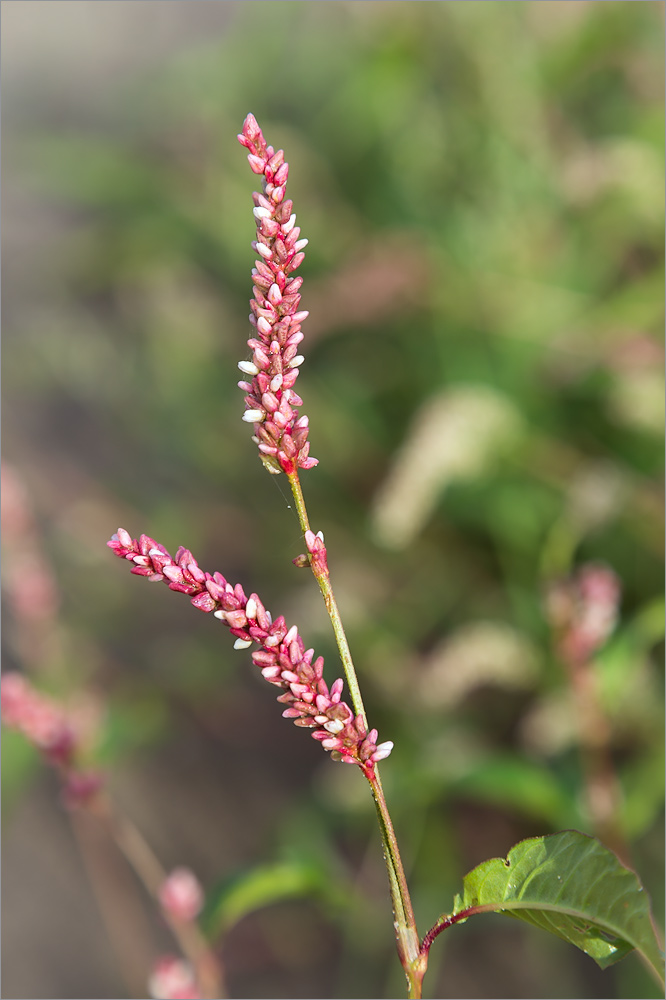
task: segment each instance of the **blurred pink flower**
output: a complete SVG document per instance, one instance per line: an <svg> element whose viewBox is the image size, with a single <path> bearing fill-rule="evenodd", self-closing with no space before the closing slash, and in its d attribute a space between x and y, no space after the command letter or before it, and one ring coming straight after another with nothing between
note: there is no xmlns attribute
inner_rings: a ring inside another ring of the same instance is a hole
<svg viewBox="0 0 666 1000"><path fill-rule="evenodd" d="M0 686L3 723L22 732L31 743L43 752L54 762L66 763L70 760L74 747L74 736L63 709L50 698L36 691L24 677L16 672L5 672L2 677Z"/></svg>
<svg viewBox="0 0 666 1000"><path fill-rule="evenodd" d="M59 599L53 574L43 555L27 491L13 467L3 461L1 469L2 491L2 532L4 565L3 576L3 588L6 593L14 616L29 633L38 624L52 625L58 609Z"/></svg>
<svg viewBox="0 0 666 1000"><path fill-rule="evenodd" d="M19 673L10 671L3 674L0 683L0 692L3 724L17 730L44 755L47 762L59 770L63 781L62 793L65 804L69 807L84 804L99 791L103 783L103 776L97 772L81 769L76 760L80 745L77 730L68 712L53 699L39 692Z"/></svg>
<svg viewBox="0 0 666 1000"><path fill-rule="evenodd" d="M192 922L201 911L204 901L204 892L198 880L191 870L184 867L180 867L173 870L163 884L159 892L159 901L166 915L179 922Z"/></svg>
<svg viewBox="0 0 666 1000"><path fill-rule="evenodd" d="M546 609L549 620L557 635L558 650L563 659L574 664L585 662L604 644L612 632L616 623L621 592L619 579L609 566L591 563L582 566L574 576L551 586L546 599Z"/></svg>
<svg viewBox="0 0 666 1000"><path fill-rule="evenodd" d="M156 962L149 980L149 992L153 1000L199 1000L200 996L194 972L190 963L171 955L164 955Z"/></svg>

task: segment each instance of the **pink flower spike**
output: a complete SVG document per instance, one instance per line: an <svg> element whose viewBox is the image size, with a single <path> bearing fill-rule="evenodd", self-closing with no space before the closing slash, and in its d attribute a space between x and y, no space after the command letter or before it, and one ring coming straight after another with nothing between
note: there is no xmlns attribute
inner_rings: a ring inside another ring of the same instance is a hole
<svg viewBox="0 0 666 1000"><path fill-rule="evenodd" d="M303 728L323 727L310 733L335 760L358 764L369 777L376 761L388 756L392 747L390 743L376 745L377 730L368 733L366 723L342 700L343 682L339 677L329 690L323 678L323 657L315 657L313 648L306 649L296 626L287 627L283 616L272 617L256 593L247 596L242 585L229 583L221 573L205 573L188 549L179 547L174 563L165 547L144 535L138 542L126 534L112 538L112 551L123 560L141 553L150 565L146 567L131 566L132 572L157 576L159 567L163 567L163 582L173 591L186 593L194 606L220 620L236 639L235 648L247 648L254 642L259 648L252 653L252 660L268 682L280 688L279 700L287 717ZM69 764L74 748L73 737L65 717L46 698L36 698L23 678L10 674L3 680L2 695L4 722L22 730L45 754L51 763ZM326 551L322 535L308 530L305 537L312 563L326 572Z"/></svg>
<svg viewBox="0 0 666 1000"><path fill-rule="evenodd" d="M256 329L257 337L247 341L253 352L252 362L240 363L241 370L254 378L240 387L247 392L245 421L254 425L264 420L264 425L256 443L263 446L263 461L269 472L293 472L296 468L309 469L318 463L309 456L309 445L304 434L294 439L293 428L299 418L296 407L302 405L301 401L282 407L286 392L294 386L304 356L295 354L295 346L302 338L300 323L307 318L307 311L299 309L301 280L289 276L302 263L307 239L301 239L291 200L284 197L290 169L281 150L275 151L268 145L256 120L248 118L238 139L248 150L248 158L253 172L263 174L263 192L253 194L256 238L252 245L259 257L252 272L253 282L250 321ZM269 385L271 393L278 396L275 419L258 418L259 404ZM262 384L261 376L268 378L266 385Z"/></svg>

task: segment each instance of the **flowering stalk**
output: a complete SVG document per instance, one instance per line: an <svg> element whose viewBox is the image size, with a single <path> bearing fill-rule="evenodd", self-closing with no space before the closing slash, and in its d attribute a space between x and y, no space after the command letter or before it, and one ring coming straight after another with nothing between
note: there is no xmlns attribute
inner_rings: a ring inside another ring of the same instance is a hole
<svg viewBox="0 0 666 1000"><path fill-rule="evenodd" d="M411 900L397 841L377 767L372 774L365 772L370 785L377 812L382 837L393 906L398 951L410 986L410 996L420 996L420 983L426 967L420 954L418 936ZM311 530L297 470L288 476L309 556L299 556L293 561L299 565L305 565L307 560L319 585L333 628L355 710L361 718L366 719L365 711L348 643L331 584L323 535L320 531L316 536Z"/></svg>
<svg viewBox="0 0 666 1000"><path fill-rule="evenodd" d="M266 680L283 690L277 701L285 705L283 716L293 720L296 726L313 729L312 735L335 760L359 765L368 778L374 773L376 762L390 755L393 744L388 742L377 745L377 730L368 730L364 719L341 700L343 681L339 678L329 688L323 677L323 657L314 658L314 649L306 649L296 626L288 627L283 616L273 619L256 593L247 596L240 584L232 585L218 572L212 574L202 571L190 551L180 547L174 560L162 545L145 535L136 541L122 527L107 544L120 557L132 562L132 573L166 583L170 589L188 595L194 607L222 621L236 638L234 649L244 649L256 644L259 648L252 653L252 659Z"/></svg>
<svg viewBox="0 0 666 1000"><path fill-rule="evenodd" d="M367 723L367 718L349 647L331 585L327 561L327 554L322 531L315 534L311 531L306 507L297 470L287 476L288 478L308 553L293 560L296 565L305 566L309 564L320 588L327 611L330 617L354 708L358 715Z"/></svg>
<svg viewBox="0 0 666 1000"><path fill-rule="evenodd" d="M355 714L341 698L343 683L339 678L329 688L323 677L324 659L320 656L313 662L314 650L306 648L296 626L288 628L282 616L273 620L257 594L246 595L240 584L232 585L219 573L209 574L200 569L191 552L181 547L173 560L163 545L143 534L138 541L121 527L107 544L120 557L132 562L132 573L166 583L170 589L188 595L193 606L222 620L236 638L234 649L246 649L255 642L260 648L251 655L266 681L284 690L277 700L288 706L282 714L297 726L314 729L312 737L331 753L332 759L359 766L370 784L380 824L393 905L398 951L410 985L410 997L420 997L421 980L425 972L408 888L397 842L376 764L391 754L392 742L377 743L377 729L368 730L364 714ZM320 538L307 531L306 538L316 576L327 580L326 551Z"/></svg>
<svg viewBox="0 0 666 1000"><path fill-rule="evenodd" d="M318 460L309 457L308 417L299 417L296 409L303 401L292 391L303 356L296 354L296 347L303 339L301 324L309 312L299 311L301 279L287 278L302 262L307 240L299 240L291 200L284 201L288 170L283 151L268 145L253 114L247 115L238 141L249 150L248 159L253 172L263 177L263 193L253 193L258 238L251 245L263 259L255 261L250 320L261 338L247 341L254 353L251 361L240 361L239 369L254 376L252 382L239 382L239 387L246 391L244 421L253 423L261 459L270 472L287 474L308 553L293 560L300 567L309 563L322 594L332 624L356 716L356 725L367 731L367 718L349 647L331 584L323 533L312 533L297 469L314 467ZM398 952L407 977L410 997L421 997L421 984L427 963L427 953L421 953L412 905L400 854L377 768L362 768L372 790L381 831L393 905ZM393 743L382 743L373 757L373 763L389 754Z"/></svg>
<svg viewBox="0 0 666 1000"><path fill-rule="evenodd" d="M620 582L611 568L600 564L589 563L582 566L575 575L553 582L546 595L546 613L553 632L555 650L567 673L575 706L582 768L585 785L585 800L588 816L599 837L611 848L626 865L631 865L630 853L618 819L622 796L610 749L611 737L610 725L601 703L593 660L595 654L605 643L615 628L620 600Z"/></svg>
<svg viewBox="0 0 666 1000"><path fill-rule="evenodd" d="M69 808L73 827L82 848L93 883L96 877L91 857L86 857L85 837L77 818L77 807L96 819L105 828L151 896L160 904L164 917L196 974L202 997L213 999L225 996L221 966L195 921L198 912L197 897L190 879L183 880L177 869L170 878L139 831L129 819L117 810L104 787L104 775L83 765L83 741L73 715L53 699L39 692L20 674L9 671L3 674L0 687L3 724L17 730L40 751L45 761L55 769L61 781L63 802ZM100 907L110 925L110 910L100 897ZM109 926L110 937L116 937Z"/></svg>
<svg viewBox="0 0 666 1000"><path fill-rule="evenodd" d="M282 150L275 151L266 142L254 116L249 114L238 140L249 150L248 160L253 171L263 176L263 192L253 194L257 239L251 245L258 255L252 274L254 284L250 320L257 334L248 340L253 360L239 362L240 371L253 377L251 382L243 381L238 384L246 392L244 420L254 425L253 439L258 446L262 460L269 471L291 473L298 467L308 469L318 464L318 460L309 456L308 416L299 417L297 407L302 406L302 400L293 389L304 357L298 354L298 346L303 338L301 323L308 315L308 311L299 311L301 277L290 277L303 261L307 239L301 239L291 200L284 198L289 169Z"/></svg>
<svg viewBox="0 0 666 1000"><path fill-rule="evenodd" d="M410 997L420 997L420 982L424 972L412 906L396 839L376 765L378 761L390 755L392 742L377 744L377 729L368 731L364 716L357 714L341 699L343 683L340 678L329 688L323 678L323 656L313 661L314 649L306 649L296 626L288 628L282 615L274 621L257 594L246 595L240 584L232 585L219 573L212 574L202 571L190 551L180 547L174 560L162 545L145 535L136 541L121 527L107 544L117 556L133 563L131 573L166 583L171 590L187 594L195 607L223 621L236 638L234 648L245 649L254 643L260 647L251 656L266 680L284 690L277 700L288 706L283 712L284 717L293 719L295 726L315 729L311 734L336 761L358 764L369 782L378 813L393 904L399 955L410 984ZM322 540L308 531L307 541L314 552L312 563L316 573L328 577Z"/></svg>
<svg viewBox="0 0 666 1000"><path fill-rule="evenodd" d="M256 332L248 341L253 359L239 362L240 371L252 378L238 383L246 394L243 421L251 423L262 462L271 474L284 472L289 480L308 552L293 561L300 566L310 565L319 585L330 617L350 690L353 709L342 700L343 680L337 679L329 688L323 677L323 660L304 644L296 626L288 627L282 615L274 621L255 592L247 596L241 585L229 583L220 573L203 572L189 550L180 547L173 559L164 547L145 534L135 540L121 527L107 544L117 556L132 562L132 573L166 583L171 590L187 594L195 607L221 620L235 637L235 649L256 647L251 658L266 680L282 690L277 700L286 706L282 715L293 720L295 725L313 730L311 734L335 760L358 765L370 784L380 824L392 898L399 955L408 979L410 997L419 998L428 955L421 953L408 887L376 764L394 748L392 742L377 743L377 730L369 728L347 640L332 590L323 535L311 532L297 469L310 469L319 463L309 455L309 418L297 414L302 401L294 389L303 357L296 352L303 338L301 323L309 313L299 310L301 279L292 276L303 260L307 240L300 240L291 201L284 198L289 169L282 150L275 151L266 142L254 116L248 115L238 140L247 148L251 169L263 178L263 190L253 195L257 237L252 246L256 252L250 320Z"/></svg>
<svg viewBox="0 0 666 1000"><path fill-rule="evenodd" d="M162 910L162 914L175 936L181 943L181 951L190 957L189 963L166 955L159 961L150 980L153 996L157 998L170 998L184 1000L199 1000L203 997L219 997L222 986L217 959L196 922L205 902L203 889L195 875L187 868L175 868L165 879L162 872L154 872L162 878L161 885L154 885L153 890Z"/></svg>
<svg viewBox="0 0 666 1000"><path fill-rule="evenodd" d="M245 649L255 644L261 647L251 655L267 681L284 690L277 700L286 706L282 716L293 719L295 725L315 730L311 734L336 761L358 764L369 782L377 810L391 890L399 955L407 976L411 997L420 997L425 964L419 949L418 935L404 870L376 764L390 754L393 744L389 741L377 745L377 729L368 730L364 712L355 714L341 698L343 682L338 678L329 689L323 677L323 656L313 661L314 649L306 649L296 626L288 628L282 615L274 621L256 593L247 596L240 584L232 585L219 573L212 574L202 571L190 551L180 547L174 560L162 545L145 535L136 541L121 527L107 544L117 556L131 562L133 574L164 582L174 591L187 594L195 607L223 621L236 638L234 648ZM328 579L325 548L321 539L308 530L306 538L314 572L318 579ZM341 622L339 626L347 652L347 661L354 670Z"/></svg>

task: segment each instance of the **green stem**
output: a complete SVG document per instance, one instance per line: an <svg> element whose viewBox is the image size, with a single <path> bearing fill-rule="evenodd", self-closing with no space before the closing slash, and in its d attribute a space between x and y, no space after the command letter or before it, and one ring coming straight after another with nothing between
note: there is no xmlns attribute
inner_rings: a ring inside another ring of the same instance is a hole
<svg viewBox="0 0 666 1000"><path fill-rule="evenodd" d="M328 574L318 573L313 564L312 569L323 597L332 625L349 689L352 702L356 715L360 715L367 727L367 718L350 650ZM288 476L301 527L303 533L311 529L297 470Z"/></svg>
<svg viewBox="0 0 666 1000"><path fill-rule="evenodd" d="M417 1000L421 997L422 981L427 968L428 954L421 952L418 933L410 895L395 834L376 764L371 774L364 772L369 783L375 803L383 842L384 857L387 869L394 917L394 926L399 957L407 978L408 988L408 996L413 1000Z"/></svg>
<svg viewBox="0 0 666 1000"><path fill-rule="evenodd" d="M377 812L382 837L384 857L387 868L394 916L394 924L399 956L407 977L410 999L415 1000L421 997L421 984L427 965L427 953L421 953L413 909L396 837L376 764L369 768L362 768L370 785ZM318 583L332 624L355 712L368 725L360 690L348 643L334 596L328 572L319 572L311 559L311 567ZM304 533L311 530L298 472L287 475L291 488L301 528Z"/></svg>

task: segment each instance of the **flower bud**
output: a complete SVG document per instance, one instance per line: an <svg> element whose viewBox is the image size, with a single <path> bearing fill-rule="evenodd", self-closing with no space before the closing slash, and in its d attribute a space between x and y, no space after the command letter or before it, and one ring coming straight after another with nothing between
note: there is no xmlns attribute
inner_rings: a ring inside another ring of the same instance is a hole
<svg viewBox="0 0 666 1000"><path fill-rule="evenodd" d="M179 922L184 923L193 921L202 910L204 899L203 889L194 874L188 868L180 867L172 871L159 890L158 897L163 910L167 916Z"/></svg>

